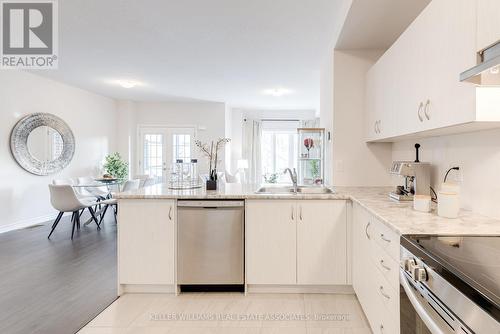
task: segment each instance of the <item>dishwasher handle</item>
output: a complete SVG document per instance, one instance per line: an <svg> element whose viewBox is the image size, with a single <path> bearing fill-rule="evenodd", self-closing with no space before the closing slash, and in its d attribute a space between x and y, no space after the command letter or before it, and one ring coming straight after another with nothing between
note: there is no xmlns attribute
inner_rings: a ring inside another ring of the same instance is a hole
<svg viewBox="0 0 500 334"><path fill-rule="evenodd" d="M214 201L200 200L179 200L176 205L180 208L223 208L240 207L244 207L244 200L237 201L233 200L218 200Z"/></svg>

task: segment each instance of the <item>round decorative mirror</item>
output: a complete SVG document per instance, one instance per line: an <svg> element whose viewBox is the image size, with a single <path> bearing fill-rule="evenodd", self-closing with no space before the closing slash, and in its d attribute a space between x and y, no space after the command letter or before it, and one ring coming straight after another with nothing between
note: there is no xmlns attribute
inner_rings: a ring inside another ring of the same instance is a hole
<svg viewBox="0 0 500 334"><path fill-rule="evenodd" d="M38 175L47 175L56 173L65 168L70 162L74 154L75 146L74 137L72 131L64 121L58 117L54 115L46 113L35 113L22 118L15 126L12 131L10 141L12 154L21 167L31 173Z"/></svg>

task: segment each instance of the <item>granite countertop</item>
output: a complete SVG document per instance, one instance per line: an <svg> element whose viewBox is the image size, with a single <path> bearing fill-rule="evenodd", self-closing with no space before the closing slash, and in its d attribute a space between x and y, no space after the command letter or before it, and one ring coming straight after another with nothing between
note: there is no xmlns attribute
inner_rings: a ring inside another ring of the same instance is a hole
<svg viewBox="0 0 500 334"><path fill-rule="evenodd" d="M435 207L431 213L424 213L413 210L411 202L398 202L388 198L388 192L393 189L389 187L334 187L335 193L328 194L256 194L255 190L259 187L255 185L228 184L215 191L207 191L203 189L183 190L173 190L168 188L166 184L159 184L141 189L136 191L119 193L115 194L115 198L120 199L311 199L351 200L363 207L393 230L401 235L406 234L472 235L495 235L500 236L500 220L487 217L463 209L457 219L449 219L437 216Z"/></svg>

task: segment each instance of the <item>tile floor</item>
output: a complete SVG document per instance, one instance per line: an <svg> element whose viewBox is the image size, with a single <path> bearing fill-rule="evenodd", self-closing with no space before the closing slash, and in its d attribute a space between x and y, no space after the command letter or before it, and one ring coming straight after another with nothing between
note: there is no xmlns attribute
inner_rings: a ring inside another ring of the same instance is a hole
<svg viewBox="0 0 500 334"><path fill-rule="evenodd" d="M189 334L193 333L224 334L371 334L370 329L355 295L312 294L253 294L246 296L239 294L201 294L183 294L179 296L159 294L129 294L122 296L81 330L77 334Z"/></svg>

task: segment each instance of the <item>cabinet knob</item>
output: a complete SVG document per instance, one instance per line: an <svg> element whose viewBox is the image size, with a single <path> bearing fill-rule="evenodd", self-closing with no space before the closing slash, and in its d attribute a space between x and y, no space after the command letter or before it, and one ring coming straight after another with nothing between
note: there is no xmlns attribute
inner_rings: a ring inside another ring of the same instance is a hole
<svg viewBox="0 0 500 334"><path fill-rule="evenodd" d="M421 114L422 110L424 106L423 102L422 101L419 105L417 113L418 117L421 123L422 121L423 123L423 119L424 120L422 115Z"/></svg>
<svg viewBox="0 0 500 334"><path fill-rule="evenodd" d="M381 267L388 271L392 270L391 269L390 267L384 264L384 260L382 259L381 258L380 263Z"/></svg>
<svg viewBox="0 0 500 334"><path fill-rule="evenodd" d="M430 102L429 98L426 102L424 109L424 114L428 121L429 119L430 121L429 105L430 107Z"/></svg>
<svg viewBox="0 0 500 334"><path fill-rule="evenodd" d="M384 292L384 290L383 286L380 286L379 289L380 294L385 298L388 299L392 298Z"/></svg>
<svg viewBox="0 0 500 334"><path fill-rule="evenodd" d="M391 239L386 238L382 232L380 235L381 240L382 240L389 243L391 242Z"/></svg>

